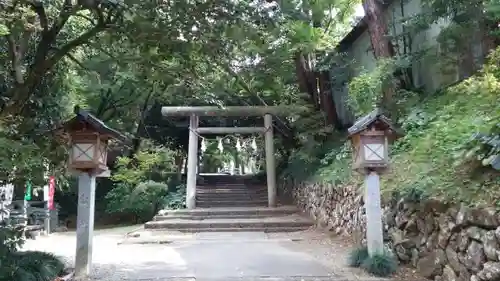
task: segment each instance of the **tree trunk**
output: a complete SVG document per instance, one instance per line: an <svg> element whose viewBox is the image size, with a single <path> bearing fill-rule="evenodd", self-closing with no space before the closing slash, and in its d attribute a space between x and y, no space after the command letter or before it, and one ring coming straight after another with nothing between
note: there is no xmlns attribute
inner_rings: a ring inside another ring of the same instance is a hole
<svg viewBox="0 0 500 281"><path fill-rule="evenodd" d="M329 125L333 125L338 128L340 128L339 118L337 114L331 90L331 86L330 79L328 71L323 71L318 73L319 79L319 86L321 98L321 106L327 117L327 122Z"/></svg>
<svg viewBox="0 0 500 281"><path fill-rule="evenodd" d="M388 37L388 30L384 15L384 8L382 2L377 0L363 0L363 6L368 27L374 57L378 60L393 57L394 51L391 43ZM384 81L383 91L383 95L381 103L382 106L387 108L391 105L395 91L395 87L392 81Z"/></svg>

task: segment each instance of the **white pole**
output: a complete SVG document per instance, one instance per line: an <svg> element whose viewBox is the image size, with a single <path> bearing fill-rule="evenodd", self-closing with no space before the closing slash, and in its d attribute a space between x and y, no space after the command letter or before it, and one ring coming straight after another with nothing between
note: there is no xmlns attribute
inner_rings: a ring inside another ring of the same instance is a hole
<svg viewBox="0 0 500 281"><path fill-rule="evenodd" d="M44 178L45 184L43 188L44 198L45 213L45 217L44 224L45 234L48 235L50 234L50 229L51 213L49 207L49 164L46 162L44 162Z"/></svg>
<svg viewBox="0 0 500 281"><path fill-rule="evenodd" d="M367 228L366 230L368 251L370 256L377 253L382 253L384 245L383 242L382 217L381 203L380 194L380 183L379 176L376 172L371 172L365 176L365 208L366 212Z"/></svg>
<svg viewBox="0 0 500 281"><path fill-rule="evenodd" d="M186 206L189 209L194 209L196 206L196 178L197 174L198 150L198 137L195 131L198 126L198 116L193 113L190 117L189 140L187 168Z"/></svg>
<svg viewBox="0 0 500 281"><path fill-rule="evenodd" d="M264 125L266 129L265 136L265 141L266 171L267 177L268 199L268 207L277 207L277 202L276 179L274 147L273 129L272 122L272 115L266 114L264 117Z"/></svg>
<svg viewBox="0 0 500 281"><path fill-rule="evenodd" d="M43 186L44 198L45 214L46 216L44 222L44 227L46 235L50 234L50 225L51 213L49 209L49 185L47 184Z"/></svg>
<svg viewBox="0 0 500 281"><path fill-rule="evenodd" d="M80 277L85 277L89 275L91 271L92 261L93 236L94 224L95 199L96 177L94 174L84 173L79 174L78 189L77 225L77 240L75 266L75 276Z"/></svg>

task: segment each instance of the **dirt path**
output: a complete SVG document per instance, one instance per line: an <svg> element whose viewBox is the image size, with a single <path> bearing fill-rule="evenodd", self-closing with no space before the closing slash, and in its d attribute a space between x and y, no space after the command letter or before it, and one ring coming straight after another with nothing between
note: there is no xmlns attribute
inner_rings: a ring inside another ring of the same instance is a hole
<svg viewBox="0 0 500 281"><path fill-rule="evenodd" d="M164 280L229 281L233 280L248 281L265 280L269 281L358 280L378 280L360 271L350 268L345 265L349 249L346 245L318 231L310 231L295 233L268 234L264 233L232 233L166 234L150 237L150 242L164 240L163 244L151 244L143 238L140 244L138 240L124 239L124 234L130 232L133 228L121 228L97 231L94 240L93 268L91 280L107 281L130 280L128 281ZM25 248L52 252L62 257L71 265L73 261L76 242L74 233L63 233L28 241Z"/></svg>

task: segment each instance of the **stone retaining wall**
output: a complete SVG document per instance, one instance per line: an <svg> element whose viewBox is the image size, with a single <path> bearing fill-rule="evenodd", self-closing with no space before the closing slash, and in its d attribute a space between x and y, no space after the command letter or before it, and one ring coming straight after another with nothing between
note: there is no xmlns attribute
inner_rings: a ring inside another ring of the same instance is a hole
<svg viewBox="0 0 500 281"><path fill-rule="evenodd" d="M401 262L413 265L421 275L430 279L444 281L500 281L500 213L493 209L474 209L463 206L449 206L436 201L430 201L417 203L396 199L384 205L384 236L389 246L395 253ZM293 195L298 206L316 220L318 224L342 235L364 235L365 220L362 194L356 187L350 186L335 187L329 184L308 183L292 184Z"/></svg>

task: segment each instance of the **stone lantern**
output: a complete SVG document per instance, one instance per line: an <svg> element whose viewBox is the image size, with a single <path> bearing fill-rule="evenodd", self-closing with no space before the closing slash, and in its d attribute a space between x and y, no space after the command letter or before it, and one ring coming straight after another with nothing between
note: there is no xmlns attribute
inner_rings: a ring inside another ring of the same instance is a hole
<svg viewBox="0 0 500 281"><path fill-rule="evenodd" d="M351 140L353 151L353 169L361 173L374 171L381 173L389 166L389 144L403 135L378 108L369 114L357 120L353 126L348 129L349 137Z"/></svg>
<svg viewBox="0 0 500 281"><path fill-rule="evenodd" d="M353 149L353 169L365 175L365 189L364 200L367 224L366 229L366 235L368 250L370 256L384 251L382 221L382 213L380 193L380 183L379 174L385 171L389 164L389 144L403 135L378 108L369 114L357 120L353 126L348 129L349 136L351 140Z"/></svg>
<svg viewBox="0 0 500 281"><path fill-rule="evenodd" d="M76 116L63 125L65 133L69 135L70 143L70 149L68 166L70 170L98 174L108 170L107 164L107 151L108 143L112 140L125 141L125 137L115 130L107 126L100 120L86 111L82 110L78 106L74 108Z"/></svg>
<svg viewBox="0 0 500 281"><path fill-rule="evenodd" d="M77 220L77 238L75 268L75 275L79 278L85 277L89 274L91 269L92 245L94 224L95 202L96 177L101 176L108 172L107 161L107 152L109 141L116 140L124 143L127 139L121 134L115 130L107 126L100 120L88 112L76 106L74 111L75 116L64 124L58 131L58 137L64 137L64 143L70 146L68 165L69 170L78 173L78 197Z"/></svg>

